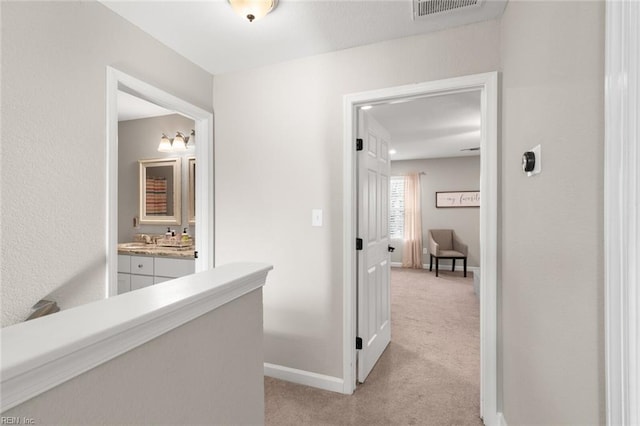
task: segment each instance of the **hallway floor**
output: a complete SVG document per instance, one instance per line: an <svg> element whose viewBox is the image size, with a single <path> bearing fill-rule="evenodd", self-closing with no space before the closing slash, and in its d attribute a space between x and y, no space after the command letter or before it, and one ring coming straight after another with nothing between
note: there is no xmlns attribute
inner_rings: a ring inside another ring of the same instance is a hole
<svg viewBox="0 0 640 426"><path fill-rule="evenodd" d="M468 278L462 278L462 272L441 271L439 279L426 270L393 269L391 286L392 304L391 342L364 384L359 385L353 395L348 396L265 377L265 421L267 425L306 425L329 424L360 425L370 424L447 425L483 425L479 415L479 360L479 303L473 291L472 273Z"/></svg>

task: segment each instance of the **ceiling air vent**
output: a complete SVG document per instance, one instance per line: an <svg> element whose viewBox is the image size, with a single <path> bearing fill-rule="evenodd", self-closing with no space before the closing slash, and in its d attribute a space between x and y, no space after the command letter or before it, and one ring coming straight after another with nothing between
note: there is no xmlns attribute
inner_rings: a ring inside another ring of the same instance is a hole
<svg viewBox="0 0 640 426"><path fill-rule="evenodd" d="M435 14L462 9L476 8L479 7L483 0L413 0L414 14L414 19L418 19L430 16Z"/></svg>

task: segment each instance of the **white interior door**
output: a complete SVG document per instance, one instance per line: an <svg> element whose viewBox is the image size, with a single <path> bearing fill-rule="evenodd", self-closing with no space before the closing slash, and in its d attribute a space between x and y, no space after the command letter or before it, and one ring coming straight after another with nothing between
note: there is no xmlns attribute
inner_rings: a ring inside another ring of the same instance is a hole
<svg viewBox="0 0 640 426"><path fill-rule="evenodd" d="M358 117L358 138L363 140L363 150L358 152L357 160L358 176L358 236L362 241L362 250L358 250L357 325L357 336L362 339L362 349L358 350L357 361L357 376L360 383L364 382L390 341L390 275L388 218L389 212L389 186L390 164L388 151L390 139L388 132L366 112L360 110Z"/></svg>

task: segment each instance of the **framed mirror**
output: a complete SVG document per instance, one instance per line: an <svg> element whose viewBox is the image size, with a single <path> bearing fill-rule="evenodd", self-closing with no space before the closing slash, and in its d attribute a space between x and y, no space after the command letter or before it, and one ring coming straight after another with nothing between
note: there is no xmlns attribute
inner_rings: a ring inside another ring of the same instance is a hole
<svg viewBox="0 0 640 426"><path fill-rule="evenodd" d="M181 225L181 219L181 158L164 158L160 159L139 160L139 191L140 197L139 206L140 224L168 225Z"/></svg>
<svg viewBox="0 0 640 426"><path fill-rule="evenodd" d="M195 225L195 193L196 187L195 189L196 182L195 178L196 174L196 157L188 157L188 176L189 180L188 191L188 223L191 225Z"/></svg>

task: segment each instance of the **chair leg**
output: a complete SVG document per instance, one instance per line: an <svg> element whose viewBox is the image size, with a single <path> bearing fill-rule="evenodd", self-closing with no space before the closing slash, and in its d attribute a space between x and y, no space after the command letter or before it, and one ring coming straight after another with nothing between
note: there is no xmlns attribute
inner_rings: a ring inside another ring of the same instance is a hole
<svg viewBox="0 0 640 426"><path fill-rule="evenodd" d="M438 277L439 267L439 258L437 257L435 258L436 262L436 277Z"/></svg>
<svg viewBox="0 0 640 426"><path fill-rule="evenodd" d="M452 272L455 271L455 259L456 258L452 259Z"/></svg>
<svg viewBox="0 0 640 426"><path fill-rule="evenodd" d="M432 271L433 263L433 256L434 255L430 254L430 264L429 271Z"/></svg>
<svg viewBox="0 0 640 426"><path fill-rule="evenodd" d="M464 277L467 277L467 258L465 257L463 258L464 268Z"/></svg>

